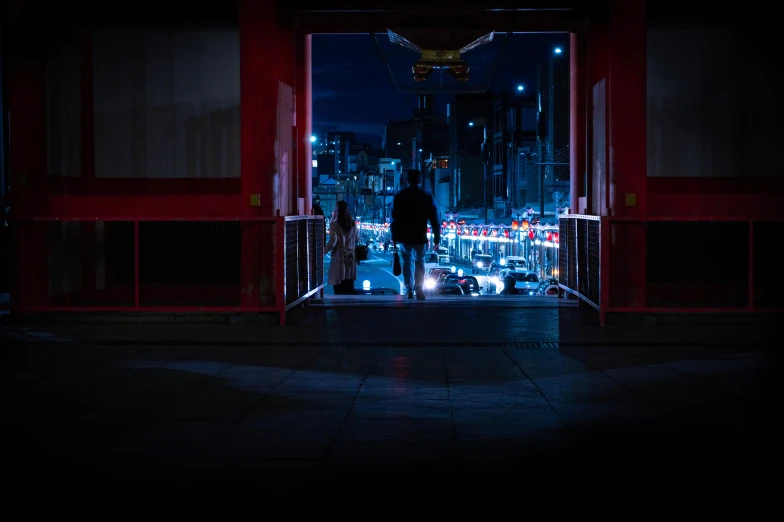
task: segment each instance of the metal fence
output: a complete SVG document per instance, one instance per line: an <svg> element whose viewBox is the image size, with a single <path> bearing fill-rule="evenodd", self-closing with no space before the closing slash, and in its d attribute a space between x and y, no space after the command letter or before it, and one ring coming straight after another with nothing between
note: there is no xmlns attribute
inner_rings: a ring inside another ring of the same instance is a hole
<svg viewBox="0 0 784 522"><path fill-rule="evenodd" d="M778 271L780 263L777 242L772 239L781 232L782 220L778 218L759 219L680 217L655 217L639 218L568 215L559 217L559 286L599 311L599 323L604 326L608 313L666 313L689 314L740 313L781 313L784 309L781 298L784 288L781 278L768 276ZM638 247L644 255L629 256L630 240L636 238L645 242Z"/></svg>
<svg viewBox="0 0 784 522"><path fill-rule="evenodd" d="M598 310L601 306L601 230L602 226L601 217L588 215L568 215L559 217L559 271L558 276L559 286L566 291L578 297Z"/></svg>
<svg viewBox="0 0 784 522"><path fill-rule="evenodd" d="M323 289L325 230L322 216L194 217L121 217L81 216L68 218L40 217L19 218L11 222L11 264L14 277L10 307L11 312L135 312L168 313L273 312L279 314L279 323L284 326L287 311ZM245 255L249 249L254 256Z"/></svg>

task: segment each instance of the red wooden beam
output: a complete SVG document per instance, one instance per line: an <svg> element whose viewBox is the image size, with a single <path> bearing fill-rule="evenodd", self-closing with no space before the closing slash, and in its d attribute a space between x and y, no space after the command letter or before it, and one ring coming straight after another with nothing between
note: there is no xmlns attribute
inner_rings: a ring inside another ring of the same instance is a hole
<svg viewBox="0 0 784 522"><path fill-rule="evenodd" d="M63 218L85 216L134 216L138 217L151 216L214 217L236 215L240 205L240 195L224 196L76 196L55 195L49 197L49 214L54 217Z"/></svg>
<svg viewBox="0 0 784 522"><path fill-rule="evenodd" d="M376 11L353 12L334 11L330 12L300 12L295 15L296 24L300 32L318 34L349 34L386 33L389 28L416 25L418 21L415 13L403 11L394 12ZM452 10L447 10L450 15L460 14L465 18L464 24L480 23L498 32L574 32L580 29L586 20L584 11L539 11L517 12L491 11L486 10L461 12L456 13ZM451 29L460 31L460 23L456 21Z"/></svg>
<svg viewBox="0 0 784 522"><path fill-rule="evenodd" d="M779 177L648 177L647 181L649 193L660 194L775 194L784 195L784 178Z"/></svg>
<svg viewBox="0 0 784 522"><path fill-rule="evenodd" d="M239 195L241 184L239 178L138 178L134 179L126 178L106 178L88 179L63 176L51 176L48 180L48 186L52 194L66 195L97 196L128 196L132 195L143 196L188 195L214 195L218 196Z"/></svg>

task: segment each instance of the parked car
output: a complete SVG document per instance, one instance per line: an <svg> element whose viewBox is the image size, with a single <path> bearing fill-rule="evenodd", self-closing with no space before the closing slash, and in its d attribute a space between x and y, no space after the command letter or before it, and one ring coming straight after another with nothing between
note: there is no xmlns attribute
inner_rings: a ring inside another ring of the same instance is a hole
<svg viewBox="0 0 784 522"><path fill-rule="evenodd" d="M424 286L426 290L433 288L438 282L439 277L444 273L444 277L452 272L452 268L443 266L436 266L426 270Z"/></svg>
<svg viewBox="0 0 784 522"><path fill-rule="evenodd" d="M513 269L522 270L526 269L527 265L526 258L519 256L508 256L505 258L501 259L501 264L504 268L509 269Z"/></svg>
<svg viewBox="0 0 784 522"><path fill-rule="evenodd" d="M449 256L432 251L425 253L424 257L426 268L433 267L431 266L447 265L449 262Z"/></svg>
<svg viewBox="0 0 784 522"><path fill-rule="evenodd" d="M469 275L450 274L445 276L442 284L448 285L449 284L456 284L460 286L466 295L470 295L477 296L481 294L481 287L477 279L473 276Z"/></svg>

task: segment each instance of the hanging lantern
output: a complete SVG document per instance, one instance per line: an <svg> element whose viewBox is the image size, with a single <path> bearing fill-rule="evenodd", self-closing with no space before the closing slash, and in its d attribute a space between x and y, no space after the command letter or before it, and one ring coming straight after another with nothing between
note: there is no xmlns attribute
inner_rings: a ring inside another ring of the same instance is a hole
<svg viewBox="0 0 784 522"><path fill-rule="evenodd" d="M503 237L507 239L509 238L510 233L509 229L504 229L503 232Z"/></svg>
<svg viewBox="0 0 784 522"><path fill-rule="evenodd" d="M528 220L523 220L522 223L522 230L524 231L528 231L529 229L530 224Z"/></svg>
<svg viewBox="0 0 784 522"><path fill-rule="evenodd" d="M548 231L546 234L546 239L548 242L552 241L552 232Z"/></svg>
<svg viewBox="0 0 784 522"><path fill-rule="evenodd" d="M518 221L517 220L513 220L511 226L512 226L512 230L517 231L519 227Z"/></svg>
<svg viewBox="0 0 784 522"><path fill-rule="evenodd" d="M487 237L488 233L488 229L486 228L485 227L482 231L482 235L483 237Z"/></svg>
<svg viewBox="0 0 784 522"><path fill-rule="evenodd" d="M455 229L455 222L453 221L449 223L449 227L452 229Z"/></svg>
<svg viewBox="0 0 784 522"><path fill-rule="evenodd" d="M553 235L553 241L556 243L560 242L559 241L559 234L558 232L554 232Z"/></svg>
<svg viewBox="0 0 784 522"><path fill-rule="evenodd" d="M471 233L471 235L476 237L478 234L478 230L476 228L472 228Z"/></svg>
<svg viewBox="0 0 784 522"><path fill-rule="evenodd" d="M530 240L534 240L535 238L535 233L533 229L530 229L528 232L528 236Z"/></svg>

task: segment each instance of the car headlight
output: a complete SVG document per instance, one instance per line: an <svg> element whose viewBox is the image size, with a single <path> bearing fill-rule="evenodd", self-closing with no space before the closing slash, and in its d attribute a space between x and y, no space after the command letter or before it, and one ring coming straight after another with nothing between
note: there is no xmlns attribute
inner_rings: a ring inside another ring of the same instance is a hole
<svg viewBox="0 0 784 522"><path fill-rule="evenodd" d="M427 279L424 283L424 288L427 289L432 289L434 288L436 284L434 280L432 279Z"/></svg>

